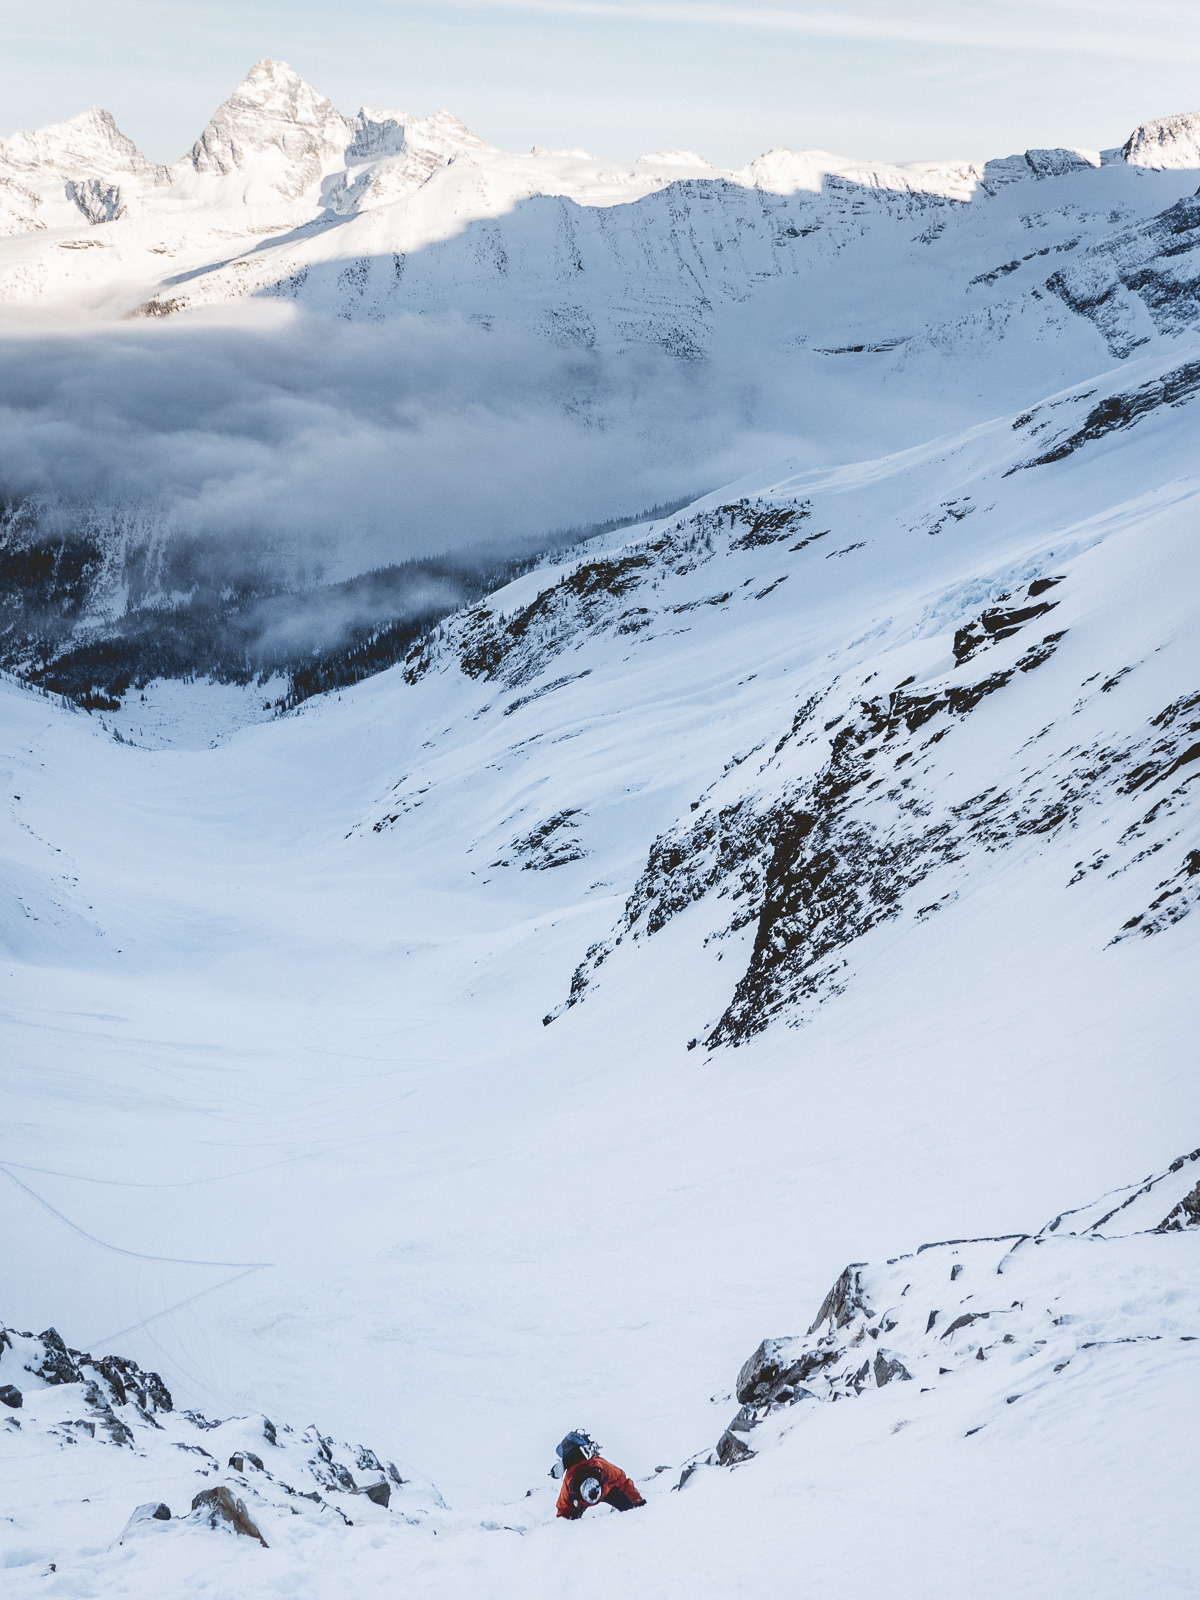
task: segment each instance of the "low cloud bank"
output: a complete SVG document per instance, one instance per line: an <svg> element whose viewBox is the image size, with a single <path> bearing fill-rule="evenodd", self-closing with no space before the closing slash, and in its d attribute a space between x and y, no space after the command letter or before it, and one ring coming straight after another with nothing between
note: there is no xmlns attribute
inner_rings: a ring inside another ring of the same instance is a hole
<svg viewBox="0 0 1200 1600"><path fill-rule="evenodd" d="M119 698L128 684L194 672L243 678L268 669L294 672L324 652L368 652L374 671L432 619L504 578L507 567L579 528L682 500L784 456L799 465L868 445L862 404L838 406L832 374L816 392L794 359L756 350L685 363L651 347L613 354L563 350L527 334L485 330L462 318L402 316L381 324L354 324L249 305L224 315L71 327L0 325L0 661L77 697Z"/></svg>
<svg viewBox="0 0 1200 1600"><path fill-rule="evenodd" d="M114 508L163 539L188 541L237 566L263 563L291 576L337 581L369 568L482 543L516 546L549 530L595 521L717 483L790 447L778 406L704 368L646 350L618 359L564 352L531 339L484 331L462 320L403 317L382 325L350 325L297 316L284 325L130 324L87 333L0 334L0 491L10 503L28 496L74 509Z"/></svg>

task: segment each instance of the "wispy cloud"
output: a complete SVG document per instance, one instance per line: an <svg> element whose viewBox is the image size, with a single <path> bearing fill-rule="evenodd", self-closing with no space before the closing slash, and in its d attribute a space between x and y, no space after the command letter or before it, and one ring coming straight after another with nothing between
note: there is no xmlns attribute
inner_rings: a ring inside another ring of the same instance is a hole
<svg viewBox="0 0 1200 1600"><path fill-rule="evenodd" d="M890 6L869 12L714 3L710 0L442 0L455 8L520 11L602 19L615 23L643 21L672 23L685 26L731 28L863 44L900 43L936 48L1041 52L1163 62L1200 61L1200 12L1173 4L1137 8L1083 7L1068 0L1038 7L981 8Z"/></svg>

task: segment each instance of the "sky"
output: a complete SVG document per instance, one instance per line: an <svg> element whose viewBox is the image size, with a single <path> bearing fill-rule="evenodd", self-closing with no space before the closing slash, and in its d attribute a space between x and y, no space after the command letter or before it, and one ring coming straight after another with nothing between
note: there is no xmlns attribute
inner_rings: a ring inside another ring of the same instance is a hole
<svg viewBox="0 0 1200 1600"><path fill-rule="evenodd" d="M622 160L660 148L692 148L719 165L740 165L770 147L817 148L874 159L986 158L1037 145L1113 146L1144 120L1200 106L1200 5L1188 0L993 0L852 0L851 5L730 0L359 0L350 8L323 0L208 0L202 8L163 0L43 0L36 6L12 6L0 30L0 136L65 118L92 104L103 105L151 159L177 159L253 62L266 55L287 61L348 113L365 104L420 113L449 107L486 141L508 149L575 147Z"/></svg>

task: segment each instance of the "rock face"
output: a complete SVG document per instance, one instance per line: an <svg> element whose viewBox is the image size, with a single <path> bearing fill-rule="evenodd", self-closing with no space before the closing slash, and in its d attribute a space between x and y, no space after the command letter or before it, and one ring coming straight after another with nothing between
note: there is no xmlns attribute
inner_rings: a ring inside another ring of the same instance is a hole
<svg viewBox="0 0 1200 1600"><path fill-rule="evenodd" d="M1148 122L1136 128L1122 148L1121 155L1131 165L1153 168L1200 168L1200 111L1174 115Z"/></svg>
<svg viewBox="0 0 1200 1600"><path fill-rule="evenodd" d="M893 1383L919 1381L926 1388L973 1381L980 1363L1009 1363L1019 1392L1002 1397L1011 1404L1087 1360L1086 1353L1113 1344L1192 1343L1200 1334L1200 1280L1195 1273L1194 1240L1171 1241L1181 1232L1200 1225L1199 1149L1175 1161L1166 1171L1050 1221L1039 1233L930 1243L881 1267L855 1263L843 1270L804 1337L765 1339L739 1372L735 1393L742 1406L713 1450L689 1463L685 1481L697 1464L735 1466L757 1453L756 1444L792 1427L806 1406L873 1394ZM1181 1190L1183 1196L1156 1227L1154 1220ZM1140 1293L1131 1299L1129 1285L1136 1280Z"/></svg>
<svg viewBox="0 0 1200 1600"><path fill-rule="evenodd" d="M1159 1225L1157 1231L1162 1232L1181 1231L1186 1228L1200 1227L1200 1180L1195 1187L1173 1208Z"/></svg>
<svg viewBox="0 0 1200 1600"><path fill-rule="evenodd" d="M1113 356L1123 359L1158 335L1175 336L1192 327L1200 311L1200 197L1190 195L1149 219L1113 231L1109 236L1085 249L1048 277L1044 286L1072 311L1093 323Z"/></svg>

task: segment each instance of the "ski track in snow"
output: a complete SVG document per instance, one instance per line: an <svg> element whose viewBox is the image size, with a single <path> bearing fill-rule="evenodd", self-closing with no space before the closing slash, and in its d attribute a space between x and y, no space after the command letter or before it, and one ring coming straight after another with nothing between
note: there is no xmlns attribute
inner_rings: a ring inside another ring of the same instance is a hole
<svg viewBox="0 0 1200 1600"><path fill-rule="evenodd" d="M847 435L850 395L882 384L930 435L872 460L756 472L660 522L603 536L448 619L397 668L268 720L261 690L158 683L136 710L85 716L0 679L0 1012L5 1064L3 1321L162 1373L174 1411L38 1374L45 1350L16 1336L0 1367L25 1404L0 1415L0 1562L13 1595L439 1595L848 1593L1180 1597L1193 1593L1199 1338L1193 1158L1200 1108L1195 1063L1200 750L1195 317L1187 313L1195 118L1138 129L1122 160L1051 151L975 166L861 171L784 152L716 178L674 152L636 167L487 151L452 119L339 113L300 80L256 69L183 164L154 170L97 114L5 144L0 294L123 311L167 292L143 260L164 239L178 310L289 284L316 315L494 307L530 325L582 274L595 338L708 340L791 329ZM556 1525L547 1468L558 1437L581 1424L644 1486L647 1511ZM819 232L786 234L807 299L768 284L754 307L733 304L770 229L819 212ZM187 1517L192 1494L221 1480L245 1500L269 1548ZM228 212L287 237L216 267L212 232ZM736 262L714 266L695 216L719 231L752 210ZM852 310L897 262L909 257L877 327ZM948 370L970 399L952 430L931 391ZM736 1375L765 1336L780 1359L758 1389ZM136 1505L162 1500L177 1516L121 1533ZM820 381L831 361L881 363L863 379ZM395 1461L388 1507L354 1492ZM650 246L673 305L645 299ZM652 327L620 322L639 295ZM542 280L498 296L532 262ZM841 1301L816 1314L848 1261Z"/></svg>

